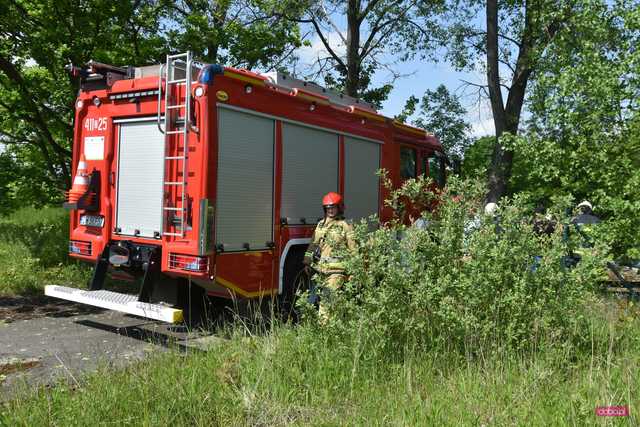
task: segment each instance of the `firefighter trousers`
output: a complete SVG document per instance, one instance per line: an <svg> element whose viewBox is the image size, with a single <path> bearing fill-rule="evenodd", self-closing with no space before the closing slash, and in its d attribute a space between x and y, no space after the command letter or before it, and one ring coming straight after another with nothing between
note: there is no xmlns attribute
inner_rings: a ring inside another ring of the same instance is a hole
<svg viewBox="0 0 640 427"><path fill-rule="evenodd" d="M328 319L328 306L332 303L332 298L335 293L342 285L344 283L345 277L344 273L331 273L327 274L323 273L316 273L312 279L310 284L309 301L310 303L318 306L319 316L320 322L325 323Z"/></svg>

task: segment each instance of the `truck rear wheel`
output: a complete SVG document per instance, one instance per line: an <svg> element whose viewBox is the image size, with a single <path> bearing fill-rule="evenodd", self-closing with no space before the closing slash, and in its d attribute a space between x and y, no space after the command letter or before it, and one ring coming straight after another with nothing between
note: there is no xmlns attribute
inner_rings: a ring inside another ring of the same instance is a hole
<svg viewBox="0 0 640 427"><path fill-rule="evenodd" d="M198 326L205 326L213 320L212 305L205 289L185 278L176 279L178 306L183 309L184 315L184 320L187 325L191 327Z"/></svg>
<svg viewBox="0 0 640 427"><path fill-rule="evenodd" d="M282 293L277 297L278 307L278 312L285 321L298 321L299 314L296 308L296 304L299 294L307 290L308 285L303 272L304 266L302 262L306 248L303 244L292 248L289 252L285 261L283 272L283 286Z"/></svg>

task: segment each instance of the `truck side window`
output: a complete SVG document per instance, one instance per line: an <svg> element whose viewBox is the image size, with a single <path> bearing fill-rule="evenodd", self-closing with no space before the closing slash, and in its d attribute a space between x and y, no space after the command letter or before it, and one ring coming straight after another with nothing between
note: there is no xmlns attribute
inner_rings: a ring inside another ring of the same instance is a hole
<svg viewBox="0 0 640 427"><path fill-rule="evenodd" d="M443 158L434 156L433 157L429 157L428 161L429 165L429 176L438 186L443 187L445 178L444 177L444 171Z"/></svg>
<svg viewBox="0 0 640 427"><path fill-rule="evenodd" d="M429 158L427 154L422 152L421 157L421 164L422 168L421 171L421 175L425 177L429 176Z"/></svg>
<svg viewBox="0 0 640 427"><path fill-rule="evenodd" d="M416 150L412 148L406 147L400 147L400 171L402 179L416 178Z"/></svg>

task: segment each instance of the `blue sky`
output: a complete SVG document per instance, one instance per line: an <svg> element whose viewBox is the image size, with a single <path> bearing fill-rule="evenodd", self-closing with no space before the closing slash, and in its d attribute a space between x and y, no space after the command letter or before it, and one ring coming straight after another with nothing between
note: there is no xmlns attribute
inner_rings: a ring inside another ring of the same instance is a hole
<svg viewBox="0 0 640 427"><path fill-rule="evenodd" d="M405 102L412 94L420 98L426 90L432 90L441 84L445 85L451 93L458 95L468 112L466 119L472 126L472 136L479 136L490 135L493 131L493 124L489 107L486 102L478 103L478 98L474 88L470 88L465 85L463 80L480 84L485 82L484 76L479 73L469 73L459 72L444 63L414 61L399 65L403 73L413 73L409 76L396 80L394 88L389 97L384 103L381 112L388 117L398 114L403 108ZM380 72L373 84L382 84L390 79Z"/></svg>
<svg viewBox="0 0 640 427"><path fill-rule="evenodd" d="M486 80L484 73L478 72L458 72L444 62L439 63L417 60L413 60L391 66L394 72L404 76L396 79L392 92L380 111L384 115L392 117L401 112L407 99L412 95L421 98L425 91L429 89L435 89L438 85L443 84L453 93L459 96L468 113L466 118L472 127L471 136L476 137L493 134L494 130L490 108L487 100L479 101L477 94L477 89L464 85L462 80L480 84L484 84ZM321 41L311 28L303 28L303 32L307 32L310 46L301 48L297 53L301 62L300 67L295 67L299 77L305 77L304 67L309 67L316 62L317 58L327 56L325 48ZM344 56L345 46L338 31L345 35L346 21L344 15L336 12L329 12L334 25L324 28L324 33L334 51L340 56ZM373 86L377 87L390 82L393 77L390 71L381 69L374 75ZM394 55L389 52L384 52L380 55L383 62L390 64L395 61ZM477 17L479 26L482 26L483 14L482 9Z"/></svg>

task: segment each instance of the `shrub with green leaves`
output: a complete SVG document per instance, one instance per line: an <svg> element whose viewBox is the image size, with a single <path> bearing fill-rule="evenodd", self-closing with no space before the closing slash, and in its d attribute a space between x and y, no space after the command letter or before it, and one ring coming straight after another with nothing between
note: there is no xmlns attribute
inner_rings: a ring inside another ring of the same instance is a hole
<svg viewBox="0 0 640 427"><path fill-rule="evenodd" d="M68 257L68 230L69 224L68 213L60 208L46 208L38 209L29 207L18 210L11 215L0 219L0 294L19 294L40 292L44 285L53 283L82 284L87 280L90 269L89 264L80 263Z"/></svg>
<svg viewBox="0 0 640 427"><path fill-rule="evenodd" d="M9 216L0 219L0 235L5 243L12 244L23 244L27 249L32 257L36 259L44 266L50 266L68 262L69 258L67 257L69 234L68 236L69 219L68 212L60 208L44 208L38 209L31 207L26 207L15 212Z"/></svg>
<svg viewBox="0 0 640 427"><path fill-rule="evenodd" d="M517 198L502 203L495 216L484 214L482 187L476 183L451 180L448 187L437 196L439 207L432 212L424 212L421 218L429 223L426 228L404 225L401 219L391 221L372 231L363 223L355 227L358 251L347 255L350 278L331 306L332 314L326 327L334 334L350 334L354 331L366 331L363 335L369 346L386 354L401 354L403 350L420 348L431 349L438 348L466 352L515 348L526 349L545 343L579 342L585 323L585 304L592 300L594 287L603 271L600 266L607 250L599 245L573 269L565 268L564 259L569 249L559 225L550 236L533 233L532 215L525 202ZM398 200L410 200L418 187L426 192L430 182L419 179L409 181L392 195L389 203L399 205ZM561 214L563 206L558 206L553 218L560 224L567 221Z"/></svg>

